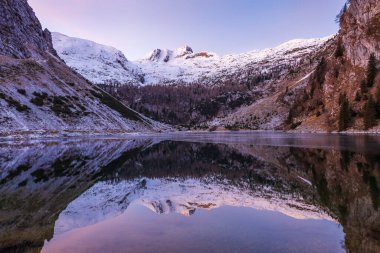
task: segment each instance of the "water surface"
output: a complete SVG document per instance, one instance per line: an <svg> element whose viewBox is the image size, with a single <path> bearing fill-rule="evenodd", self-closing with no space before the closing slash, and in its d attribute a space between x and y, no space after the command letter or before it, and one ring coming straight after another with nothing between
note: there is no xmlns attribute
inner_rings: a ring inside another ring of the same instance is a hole
<svg viewBox="0 0 380 253"><path fill-rule="evenodd" d="M34 141L27 143L0 143L0 252L6 252L309 252L380 252L380 192L379 187L380 137L370 136L311 135L268 133L183 133L174 135L140 136L126 138L80 139Z"/></svg>

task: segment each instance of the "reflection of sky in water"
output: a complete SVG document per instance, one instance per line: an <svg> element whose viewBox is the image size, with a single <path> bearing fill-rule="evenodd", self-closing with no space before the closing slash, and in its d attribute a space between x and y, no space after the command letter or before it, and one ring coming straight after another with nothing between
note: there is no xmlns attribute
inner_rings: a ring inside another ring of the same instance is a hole
<svg viewBox="0 0 380 253"><path fill-rule="evenodd" d="M69 204L67 208L60 214L58 219L55 224L55 235L59 235L74 229L84 227L95 224L107 219L115 217L123 213L127 209L130 204L138 203L157 213L167 214L172 213L178 213L185 216L189 216L199 209L215 209L223 206L238 207L247 207L259 210L275 211L296 219L321 219L334 221L326 212L315 206L306 203L300 195L294 194L280 193L267 186L253 190L249 188L241 180L241 187L237 186L227 180L218 181L211 178L181 180L172 178L170 179L148 179L146 178L120 182L115 184L103 182L98 183L92 187L75 200Z"/></svg>
<svg viewBox="0 0 380 253"><path fill-rule="evenodd" d="M138 137L134 140L104 140L70 141L44 144L34 140L30 145L0 144L0 163L2 167L0 189L1 216L0 237L0 252L11 249L39 252L44 244L43 252L179 252L344 252L341 243L352 253L379 252L379 205L380 197L378 169L380 165L380 138L375 136L307 135L292 134L202 133L187 134L182 133L148 137Z"/></svg>
<svg viewBox="0 0 380 253"><path fill-rule="evenodd" d="M276 212L255 210L250 208L226 207L209 210L197 210L193 215L189 217L174 213L169 215L162 215L155 213L143 206L132 204L125 213L119 216L85 228L70 231L61 235L46 243L42 252L164 252L274 252L305 252L309 253L316 252L344 252L340 243L344 240L343 229L333 222L322 220L298 220Z"/></svg>

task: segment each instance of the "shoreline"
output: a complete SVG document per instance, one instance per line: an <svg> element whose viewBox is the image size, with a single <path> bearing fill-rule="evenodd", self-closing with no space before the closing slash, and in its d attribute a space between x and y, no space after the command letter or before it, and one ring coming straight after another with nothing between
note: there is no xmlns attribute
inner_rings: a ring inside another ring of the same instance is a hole
<svg viewBox="0 0 380 253"><path fill-rule="evenodd" d="M118 138L144 136L155 136L169 134L169 135L194 134L203 134L207 135L220 134L269 134L285 134L294 135L298 134L303 135L307 134L320 135L373 135L380 136L380 131L347 131L343 132L311 131L302 131L266 130L219 130L215 131L201 130L189 130L183 131L179 130L167 131L154 131L138 132L114 130L97 131L85 130L63 130L59 131L53 130L19 130L17 131L0 131L0 142L20 140L41 140L81 138Z"/></svg>

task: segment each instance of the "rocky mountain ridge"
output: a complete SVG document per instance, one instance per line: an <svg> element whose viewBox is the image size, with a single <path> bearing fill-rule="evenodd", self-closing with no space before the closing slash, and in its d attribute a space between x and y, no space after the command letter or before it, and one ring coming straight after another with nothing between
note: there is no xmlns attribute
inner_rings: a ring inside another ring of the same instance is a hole
<svg viewBox="0 0 380 253"><path fill-rule="evenodd" d="M46 133L64 133L69 134L75 132L85 133L106 132L124 132L153 131L165 128L165 126L149 119L128 108L104 91L94 86L77 73L69 68L57 55L52 45L52 40L50 34L47 30L43 31L39 22L26 0L1 0L0 23L0 134L27 133L38 131Z"/></svg>

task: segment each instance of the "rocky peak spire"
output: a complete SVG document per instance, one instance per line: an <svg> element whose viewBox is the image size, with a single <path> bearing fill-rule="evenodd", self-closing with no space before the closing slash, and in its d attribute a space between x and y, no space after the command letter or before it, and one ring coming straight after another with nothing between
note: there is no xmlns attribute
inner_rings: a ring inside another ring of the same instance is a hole
<svg viewBox="0 0 380 253"><path fill-rule="evenodd" d="M45 51L56 54L51 41L51 36L48 30L43 31L40 23L32 9L28 4L26 0L0 0L0 54L17 58L28 58Z"/></svg>

